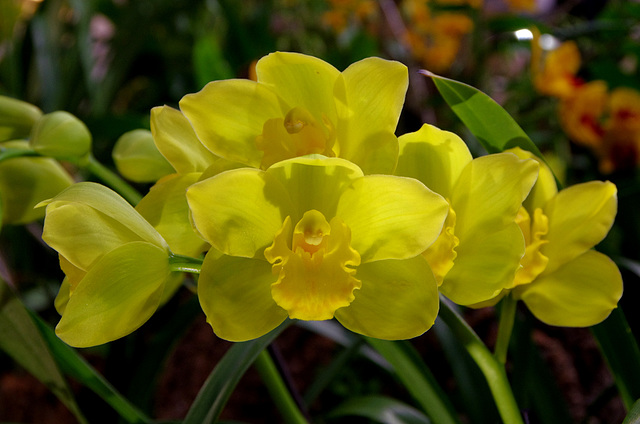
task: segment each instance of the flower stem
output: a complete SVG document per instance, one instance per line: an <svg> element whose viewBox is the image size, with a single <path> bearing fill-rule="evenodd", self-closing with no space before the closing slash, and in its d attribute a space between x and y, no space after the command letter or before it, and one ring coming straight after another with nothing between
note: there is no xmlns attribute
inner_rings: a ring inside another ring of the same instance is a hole
<svg viewBox="0 0 640 424"><path fill-rule="evenodd" d="M503 422L511 424L523 424L523 419L512 392L504 367L500 364L473 330L453 308L449 301L441 296L441 307L439 315L463 345L472 358L476 363L486 379Z"/></svg>
<svg viewBox="0 0 640 424"><path fill-rule="evenodd" d="M254 364L277 407L287 424L308 424L308 422L300 410L287 388L272 359L267 350L262 350L256 359Z"/></svg>
<svg viewBox="0 0 640 424"><path fill-rule="evenodd" d="M172 271L179 272L185 272L199 274L203 263L202 259L194 258L187 256L172 254L169 258L170 267Z"/></svg>
<svg viewBox="0 0 640 424"><path fill-rule="evenodd" d="M135 206L139 203L143 196L134 188L125 181L118 175L102 164L92 155L89 155L87 163L84 167L91 173L100 179L107 185L113 189L126 199L131 204Z"/></svg>
<svg viewBox="0 0 640 424"><path fill-rule="evenodd" d="M494 355L498 362L504 366L506 362L508 347L514 324L517 304L517 300L515 299L509 294L502 299L501 303L499 327L498 328L498 334L495 348Z"/></svg>

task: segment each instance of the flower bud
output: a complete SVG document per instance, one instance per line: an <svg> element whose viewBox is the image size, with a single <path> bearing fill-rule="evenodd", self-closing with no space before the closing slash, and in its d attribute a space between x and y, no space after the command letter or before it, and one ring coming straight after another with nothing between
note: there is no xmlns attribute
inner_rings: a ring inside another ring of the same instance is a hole
<svg viewBox="0 0 640 424"><path fill-rule="evenodd" d="M55 158L75 161L86 156L90 152L92 137L86 125L75 116L65 111L57 111L45 115L37 121L32 130L30 142L31 147L39 154Z"/></svg>
<svg viewBox="0 0 640 424"><path fill-rule="evenodd" d="M119 172L126 178L134 182L142 183L145 182L154 182L168 174L175 173L175 171L171 165L157 149L150 131L141 129L126 132L119 138L114 147L112 154L115 164Z"/></svg>
<svg viewBox="0 0 640 424"><path fill-rule="evenodd" d="M42 115L40 109L33 105L23 101L4 96L0 96L0 142L15 139L22 139L28 137L34 124Z"/></svg>

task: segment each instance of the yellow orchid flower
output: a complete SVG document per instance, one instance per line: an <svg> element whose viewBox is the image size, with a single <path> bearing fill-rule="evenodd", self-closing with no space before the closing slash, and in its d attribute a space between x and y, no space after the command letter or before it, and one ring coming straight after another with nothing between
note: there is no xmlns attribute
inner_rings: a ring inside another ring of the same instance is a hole
<svg viewBox="0 0 640 424"><path fill-rule="evenodd" d="M517 221L521 228L527 244L526 253L514 280L496 300L510 292L515 299L522 300L538 319L550 325L573 327L592 326L604 320L616 306L622 294L623 286L621 275L617 267L607 256L591 249L605 237L612 225L617 211L617 189L613 183L596 181L574 185L558 192L552 174L543 162L539 161L541 168L539 180L520 212ZM519 148L509 150L520 157L538 160L534 155Z"/></svg>
<svg viewBox="0 0 640 424"><path fill-rule="evenodd" d="M173 292L180 281L171 271L169 261L170 251L166 242L156 230L121 197L106 187L93 183L85 182L72 185L52 199L42 203L47 205L42 239L59 253L61 267L66 276L56 300L56 307L62 316L55 333L68 344L78 347L86 347L102 344L127 335L145 323L166 297L166 292Z"/></svg>
<svg viewBox="0 0 640 424"><path fill-rule="evenodd" d="M419 131L403 135L399 138L400 152L396 174L416 178L448 200L450 211L441 234L436 242L423 253L431 266L438 282L440 291L454 302L464 306L487 300L499 294L504 286L512 281L525 250L523 236L514 221L519 208L536 180L538 165L534 160L522 160L509 153L494 154L473 159L465 143L456 135L429 125L424 125Z"/></svg>
<svg viewBox="0 0 640 424"><path fill-rule="evenodd" d="M414 179L383 175L364 175L359 167L344 159L312 155L278 162L266 170L244 168L227 171L192 185L186 193L196 228L212 246L204 260L198 284L198 294L209 323L219 337L234 341L253 339L265 334L287 318L306 320L325 320L334 317L351 331L382 339L403 339L417 336L432 326L439 306L436 283L427 263L420 254L436 239L442 228L448 210L446 201Z"/></svg>
<svg viewBox="0 0 640 424"><path fill-rule="evenodd" d="M402 63L375 58L368 58L355 63L342 72L318 58L295 53L276 52L260 59L256 66L257 81L245 80L227 80L210 82L200 92L184 96L180 103L180 108L206 148L223 158L253 167L264 169L281 160L311 154L345 158L357 164L367 173L392 173L396 163L398 147L394 133L402 107L408 83L408 70Z"/></svg>

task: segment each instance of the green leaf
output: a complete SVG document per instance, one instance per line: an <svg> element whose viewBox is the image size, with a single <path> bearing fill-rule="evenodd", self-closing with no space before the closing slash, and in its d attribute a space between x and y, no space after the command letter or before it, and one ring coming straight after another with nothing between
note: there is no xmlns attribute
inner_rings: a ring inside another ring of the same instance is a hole
<svg viewBox="0 0 640 424"><path fill-rule="evenodd" d="M619 307L612 311L611 315L603 322L593 327L592 331L611 370L625 406L630 409L636 400L640 398L640 350L622 311Z"/></svg>
<svg viewBox="0 0 640 424"><path fill-rule="evenodd" d="M495 423L499 421L498 414L485 378L471 358L460 341L454 335L446 324L438 318L435 323L433 329L436 333L456 382L457 390L457 395L453 400L458 402L474 424L484 424Z"/></svg>
<svg viewBox="0 0 640 424"><path fill-rule="evenodd" d="M30 315L19 299L15 296L6 282L0 280L0 349L6 352L15 362L19 364L51 390L60 400L76 417L80 423L87 423L76 403L73 395L59 369L46 343L39 332Z"/></svg>
<svg viewBox="0 0 640 424"><path fill-rule="evenodd" d="M431 419L439 424L455 424L459 423L455 410L431 373L412 346L407 341L399 341L395 342L370 338L366 341L385 358L391 363L399 379Z"/></svg>
<svg viewBox="0 0 640 424"><path fill-rule="evenodd" d="M533 153L542 158L542 154L528 136L509 114L496 102L478 89L463 83L436 75L423 69L422 74L431 78L444 99L454 112L489 153L497 153L513 147L520 147Z"/></svg>
<svg viewBox="0 0 640 424"><path fill-rule="evenodd" d="M291 322L287 319L283 324L262 337L250 341L237 343L232 346L218 363L199 392L182 424L205 424L215 422L222 411L229 397L240 379L262 350L266 348Z"/></svg>
<svg viewBox="0 0 640 424"><path fill-rule="evenodd" d="M31 315L38 329L60 368L65 374L77 380L93 391L116 411L125 422L132 424L145 424L152 421L141 412L126 399L106 380L92 367L85 360L78 352L60 340L55 334L48 324L34 314Z"/></svg>
<svg viewBox="0 0 640 424"><path fill-rule="evenodd" d="M352 398L346 401L329 413L328 418L334 418L348 416L357 416L364 417L383 424L430 424L431 422L425 415L416 409L406 404L395 399L384 396L372 395Z"/></svg>
<svg viewBox="0 0 640 424"><path fill-rule="evenodd" d="M640 399L633 404L633 406L626 417L625 418L622 424L640 424Z"/></svg>

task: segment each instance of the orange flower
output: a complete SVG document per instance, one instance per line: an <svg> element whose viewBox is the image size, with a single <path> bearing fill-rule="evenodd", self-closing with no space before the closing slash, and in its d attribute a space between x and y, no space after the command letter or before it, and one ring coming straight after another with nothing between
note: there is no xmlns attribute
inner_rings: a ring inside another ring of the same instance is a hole
<svg viewBox="0 0 640 424"><path fill-rule="evenodd" d="M579 50L575 42L571 41L564 42L557 48L544 54L540 45L540 33L535 29L532 31L534 36L532 42L532 72L534 84L539 93L563 99L573 95L577 87L582 86L582 82L576 75L581 65L581 59Z"/></svg>

